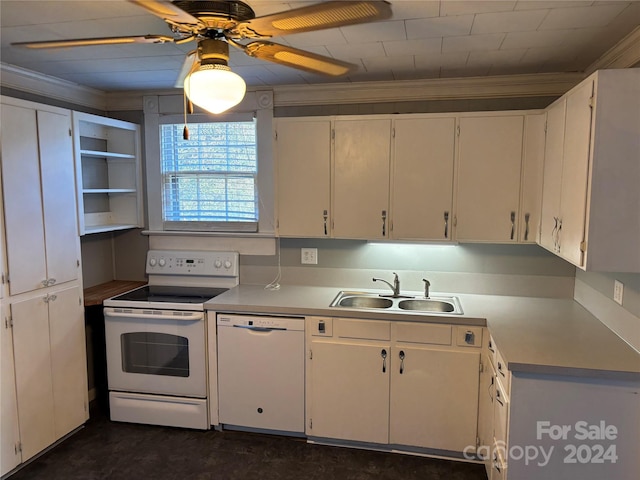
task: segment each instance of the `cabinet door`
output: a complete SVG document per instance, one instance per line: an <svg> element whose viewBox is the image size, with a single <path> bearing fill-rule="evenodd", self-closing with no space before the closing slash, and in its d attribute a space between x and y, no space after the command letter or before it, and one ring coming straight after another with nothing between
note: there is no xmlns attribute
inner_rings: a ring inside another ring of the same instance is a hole
<svg viewBox="0 0 640 480"><path fill-rule="evenodd" d="M79 287L73 287L55 292L48 303L51 358L51 368L55 417L55 439L60 438L85 422L88 417L88 394L86 360L86 345L84 323L84 310L81 304Z"/></svg>
<svg viewBox="0 0 640 480"><path fill-rule="evenodd" d="M329 120L294 120L287 119L278 121L276 144L278 220L278 231L281 236L314 237L325 237L330 235L330 185L331 125Z"/></svg>
<svg viewBox="0 0 640 480"><path fill-rule="evenodd" d="M66 115L38 110L38 138L40 153L40 163L42 186L42 196L44 208L45 245L48 282L58 284L78 278L78 235L74 164L70 114Z"/></svg>
<svg viewBox="0 0 640 480"><path fill-rule="evenodd" d="M7 262L10 275L10 294L13 295L42 287L47 278L45 255L45 245L38 145L38 128L35 110L16 106L3 104L1 109L2 121L2 166L6 237L7 245ZM61 216L65 212L58 212Z"/></svg>
<svg viewBox="0 0 640 480"><path fill-rule="evenodd" d="M522 167L521 202L518 240L522 243L535 243L538 237L539 232L542 191L545 139L545 114L534 114L525 116L524 135L523 160Z"/></svg>
<svg viewBox="0 0 640 480"><path fill-rule="evenodd" d="M485 466L490 466L489 462L494 429L493 426L494 414L495 377L488 353L482 355L482 368L479 381L478 428L479 448L478 453L485 462Z"/></svg>
<svg viewBox="0 0 640 480"><path fill-rule="evenodd" d="M386 444L389 438L389 346L363 343L327 343L313 341L312 346L311 375L311 389L307 393L307 400L310 404L307 435L312 436L366 442Z"/></svg>
<svg viewBox="0 0 640 480"><path fill-rule="evenodd" d="M56 440L54 417L53 387L52 380L48 312L46 297L40 296L11 304L11 310L13 322L14 347L17 399L19 407L19 422L23 461L27 460L51 444Z"/></svg>
<svg viewBox="0 0 640 480"><path fill-rule="evenodd" d="M562 186L562 163L564 143L564 136L566 105L566 98L551 105L547 112L546 128L545 153L543 175L543 187L541 211L540 238L540 245L549 250L555 252L557 244L557 232L560 214L560 193Z"/></svg>
<svg viewBox="0 0 640 480"><path fill-rule="evenodd" d="M517 231L517 214L519 207L523 128L523 116L467 117L460 118L459 159L457 195L457 221L456 234L458 240L505 242L515 242Z"/></svg>
<svg viewBox="0 0 640 480"><path fill-rule="evenodd" d="M582 249L585 236L586 208L589 168L591 126L591 112L590 100L593 94L593 82L588 82L566 96L566 116L562 171L562 181L560 205L561 211L561 221L559 239L559 245L560 255L574 265L582 266L584 253Z"/></svg>
<svg viewBox="0 0 640 480"><path fill-rule="evenodd" d="M391 120L381 119L372 120L339 120L335 122L333 213L333 236L343 238L376 239L388 238L389 222L389 187Z"/></svg>
<svg viewBox="0 0 640 480"><path fill-rule="evenodd" d="M409 118L395 120L394 125L393 187L391 207L392 211L392 237L398 239L414 239L447 240L451 238L453 187L453 173L455 142L455 118Z"/></svg>
<svg viewBox="0 0 640 480"><path fill-rule="evenodd" d="M18 417L16 393L12 332L8 319L9 315L8 306L0 303L0 310L2 325L0 325L0 376L0 445L0 476L5 474L21 462L21 455L17 447L20 439L19 434Z"/></svg>
<svg viewBox="0 0 640 480"><path fill-rule="evenodd" d="M390 443L461 452L467 447L476 445L480 353L476 351L462 351L440 350L424 347L395 345L392 351L391 364Z"/></svg>

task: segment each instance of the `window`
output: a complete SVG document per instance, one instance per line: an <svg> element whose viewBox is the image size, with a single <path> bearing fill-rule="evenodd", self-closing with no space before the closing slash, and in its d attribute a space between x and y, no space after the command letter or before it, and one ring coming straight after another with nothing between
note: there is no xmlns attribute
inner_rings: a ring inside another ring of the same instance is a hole
<svg viewBox="0 0 640 480"><path fill-rule="evenodd" d="M160 145L164 230L257 231L258 213L256 121L213 122L188 124L189 140L183 140L183 124L164 124L160 126Z"/></svg>

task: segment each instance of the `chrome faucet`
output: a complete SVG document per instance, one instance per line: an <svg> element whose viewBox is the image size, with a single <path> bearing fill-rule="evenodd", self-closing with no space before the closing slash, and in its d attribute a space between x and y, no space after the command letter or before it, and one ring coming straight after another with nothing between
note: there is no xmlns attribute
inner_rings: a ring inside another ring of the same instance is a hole
<svg viewBox="0 0 640 480"><path fill-rule="evenodd" d="M394 278L393 285L387 281L383 279L373 277L375 278L371 279L375 282L380 281L386 284L392 289L393 293L393 297L400 297L400 282L397 273L393 272Z"/></svg>
<svg viewBox="0 0 640 480"><path fill-rule="evenodd" d="M423 278L422 280L425 284L425 290L424 297L428 299L429 298L429 294L430 282L426 279Z"/></svg>

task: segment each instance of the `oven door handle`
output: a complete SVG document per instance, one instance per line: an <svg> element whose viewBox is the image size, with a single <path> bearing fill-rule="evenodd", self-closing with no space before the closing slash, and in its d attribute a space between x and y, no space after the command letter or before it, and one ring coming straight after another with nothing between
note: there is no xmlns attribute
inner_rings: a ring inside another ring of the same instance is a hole
<svg viewBox="0 0 640 480"><path fill-rule="evenodd" d="M196 311L191 312L185 311L175 312L179 315L169 314L163 314L145 313L141 310L134 309L127 311L118 310L108 307L104 307L104 316L124 318L132 319L136 318L147 319L170 320L185 322L202 321L204 318L204 313Z"/></svg>

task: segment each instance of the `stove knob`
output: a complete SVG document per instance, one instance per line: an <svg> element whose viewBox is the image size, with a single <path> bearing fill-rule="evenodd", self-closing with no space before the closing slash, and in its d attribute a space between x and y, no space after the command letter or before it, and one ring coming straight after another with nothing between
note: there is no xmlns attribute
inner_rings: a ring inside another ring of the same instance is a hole
<svg viewBox="0 0 640 480"><path fill-rule="evenodd" d="M232 264L230 260L226 260L224 263L225 270L226 269L230 269L232 265Z"/></svg>
<svg viewBox="0 0 640 480"><path fill-rule="evenodd" d="M160 267L164 267L166 264L166 260L164 258L160 258L160 261L159 259L158 263Z"/></svg>
<svg viewBox="0 0 640 480"><path fill-rule="evenodd" d="M157 262L156 258L153 257L149 259L149 264L152 268L153 267L157 264Z"/></svg>
<svg viewBox="0 0 640 480"><path fill-rule="evenodd" d="M214 264L215 268L218 269L222 267L222 261L218 259L217 259Z"/></svg>

